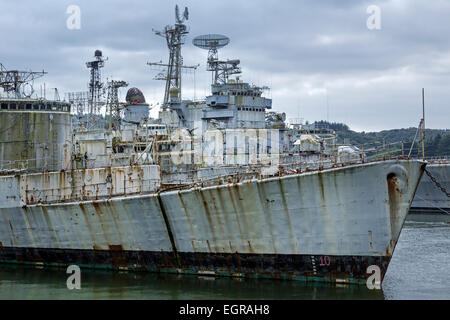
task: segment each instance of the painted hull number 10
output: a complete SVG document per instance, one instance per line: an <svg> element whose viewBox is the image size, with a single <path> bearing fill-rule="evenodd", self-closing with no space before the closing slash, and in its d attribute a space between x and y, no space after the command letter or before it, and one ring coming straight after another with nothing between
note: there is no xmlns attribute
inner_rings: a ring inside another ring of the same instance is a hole
<svg viewBox="0 0 450 320"><path fill-rule="evenodd" d="M320 256L319 261L320 259L320 266L330 266L331 262L330 257L328 256Z"/></svg>

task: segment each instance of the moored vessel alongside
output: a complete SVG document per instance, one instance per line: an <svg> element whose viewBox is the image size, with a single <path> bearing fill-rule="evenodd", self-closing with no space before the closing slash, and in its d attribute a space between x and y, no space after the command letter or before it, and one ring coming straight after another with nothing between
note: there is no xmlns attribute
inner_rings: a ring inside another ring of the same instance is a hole
<svg viewBox="0 0 450 320"><path fill-rule="evenodd" d="M448 190L450 190L450 160L443 158L441 159L436 159L428 160L427 169L420 183L412 204L410 212L409 220L418 221L437 221L450 222L450 194Z"/></svg>

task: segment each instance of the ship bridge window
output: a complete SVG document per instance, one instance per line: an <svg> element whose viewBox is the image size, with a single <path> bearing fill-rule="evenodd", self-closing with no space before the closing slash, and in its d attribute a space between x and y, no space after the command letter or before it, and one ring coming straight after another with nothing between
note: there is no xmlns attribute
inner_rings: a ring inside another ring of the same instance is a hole
<svg viewBox="0 0 450 320"><path fill-rule="evenodd" d="M2 103L1 105L1 109L4 110L8 109L8 104L6 103Z"/></svg>
<svg viewBox="0 0 450 320"><path fill-rule="evenodd" d="M51 110L52 109L51 104L47 104L46 107L47 110Z"/></svg>
<svg viewBox="0 0 450 320"><path fill-rule="evenodd" d="M34 104L33 107L34 110L39 110L39 105L38 104Z"/></svg>
<svg viewBox="0 0 450 320"><path fill-rule="evenodd" d="M10 109L13 110L17 109L16 108L16 104L15 103L11 103L10 105Z"/></svg>
<svg viewBox="0 0 450 320"><path fill-rule="evenodd" d="M40 110L45 110L45 104L41 104L40 106Z"/></svg>
<svg viewBox="0 0 450 320"><path fill-rule="evenodd" d="M26 104L26 110L31 110L32 108L32 104Z"/></svg>
<svg viewBox="0 0 450 320"><path fill-rule="evenodd" d="M23 104L19 104L18 107L18 109L23 110L25 107L25 105Z"/></svg>

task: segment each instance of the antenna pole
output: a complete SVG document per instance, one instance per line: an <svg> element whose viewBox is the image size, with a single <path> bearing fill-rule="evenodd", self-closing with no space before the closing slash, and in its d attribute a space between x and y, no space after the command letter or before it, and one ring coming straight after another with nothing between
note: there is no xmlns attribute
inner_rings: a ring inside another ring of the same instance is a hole
<svg viewBox="0 0 450 320"><path fill-rule="evenodd" d="M183 59L181 53L181 49L184 44L184 39L189 32L187 26L183 23L189 19L189 12L186 6L182 17L180 14L178 4L175 7L175 16L176 24L173 26L166 26L164 31L154 31L156 35L160 36L166 39L167 44L169 51L169 60L168 64L156 63L147 63L151 66L155 66L166 67L167 76L156 76L160 80L165 80L166 82L163 106L163 109L173 104L180 104L182 101L181 89L182 78L181 73L183 68L198 68L196 67L189 67L183 66Z"/></svg>
<svg viewBox="0 0 450 320"><path fill-rule="evenodd" d="M424 88L422 88L422 105L423 109L422 126L422 152L423 160L425 160L425 145L424 147L425 139L425 97Z"/></svg>

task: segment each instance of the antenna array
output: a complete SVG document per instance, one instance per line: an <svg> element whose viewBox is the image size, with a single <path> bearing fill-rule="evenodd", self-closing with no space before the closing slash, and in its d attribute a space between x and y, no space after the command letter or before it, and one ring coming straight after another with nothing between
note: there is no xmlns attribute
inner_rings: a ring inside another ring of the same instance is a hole
<svg viewBox="0 0 450 320"><path fill-rule="evenodd" d="M219 60L218 55L218 49L224 47L229 44L230 40L228 37L222 35L214 34L208 34L206 35L202 35L194 38L193 43L196 46L203 49L208 50L208 57L207 61L208 65L208 71L212 71L213 81L212 79L213 85L226 84L230 75L235 74L240 74L241 70L239 66L241 60L229 60L223 61Z"/></svg>
<svg viewBox="0 0 450 320"><path fill-rule="evenodd" d="M180 104L182 98L181 91L182 79L181 74L183 69L189 70L190 69L195 71L199 65L195 66L184 66L181 52L181 48L184 43L184 39L189 32L184 22L189 19L189 12L187 7L186 7L182 16L180 16L178 5L175 6L175 16L176 24L173 26L166 26L164 31L154 31L156 35L160 36L166 39L167 44L169 51L169 61L166 65L161 62L153 63L147 63L149 66L161 68L163 71L158 74L154 79L161 80L165 80L166 82L164 98L163 104L163 108L167 107L173 104Z"/></svg>
<svg viewBox="0 0 450 320"><path fill-rule="evenodd" d="M13 94L15 98L30 97L34 93L33 84L34 80L43 76L48 73L43 71L41 72L24 71L14 70L7 70L0 62L0 87L3 88L4 92L8 94Z"/></svg>

